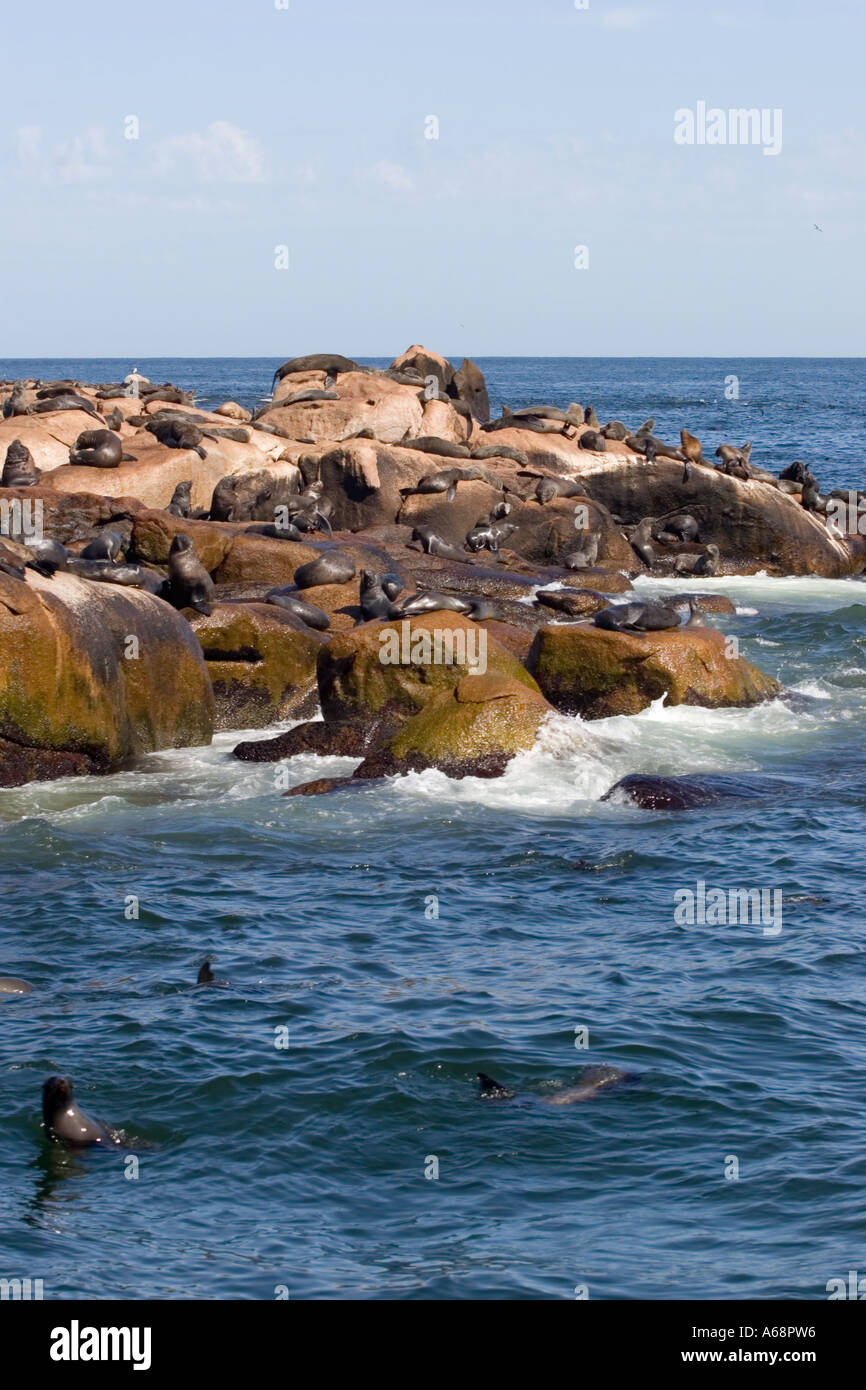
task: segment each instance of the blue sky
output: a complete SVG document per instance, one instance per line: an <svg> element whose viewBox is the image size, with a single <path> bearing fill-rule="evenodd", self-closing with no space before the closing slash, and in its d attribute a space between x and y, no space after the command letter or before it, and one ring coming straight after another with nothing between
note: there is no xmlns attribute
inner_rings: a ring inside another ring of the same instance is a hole
<svg viewBox="0 0 866 1390"><path fill-rule="evenodd" d="M863 273L866 7L842 0L825 3L627 3L563 0L331 1L166 4L17 5L4 16L0 175L6 195L0 229L3 281L0 356L292 355L321 350L392 356L416 340L452 355L862 355L866 349L866 278ZM751 145L676 145L673 113L698 104L782 110L782 150L774 157ZM588 247L589 267L574 269L577 245ZM288 270L274 268L277 246L288 247ZM439 139L424 138L430 115L439 119ZM124 138L129 115L139 121L139 138Z"/></svg>

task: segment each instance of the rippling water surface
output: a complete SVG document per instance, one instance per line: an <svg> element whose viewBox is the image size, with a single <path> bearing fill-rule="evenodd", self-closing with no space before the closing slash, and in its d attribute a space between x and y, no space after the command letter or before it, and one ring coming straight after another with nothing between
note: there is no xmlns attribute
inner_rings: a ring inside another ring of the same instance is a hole
<svg viewBox="0 0 866 1390"><path fill-rule="evenodd" d="M824 1298L827 1280L863 1266L866 981L863 925L866 673L866 589L861 582L753 577L703 582L735 600L737 616L709 619L740 638L744 654L781 679L791 697L749 711L654 707L638 717L588 722L557 716L501 780L453 782L434 772L321 798L282 798L272 765L239 764L229 756L241 733L219 735L211 748L155 754L121 775L30 785L0 797L0 865L4 887L0 971L31 980L33 994L1 1004L0 1274L44 1279L45 1296L271 1298L280 1284L295 1298L569 1298L581 1283L597 1298ZM769 782L758 798L685 813L646 812L600 798L625 773L758 773ZM68 1155L41 1143L38 1092L51 1071L73 1075L81 1107L124 1128L141 1160L138 1180L127 1180L119 1153ZM673 894L702 880L712 887L780 889L783 930L773 937L756 925L678 925ZM589 1063L620 1065L636 1079L580 1106L544 1104ZM632 419L664 394L671 364L658 362L633 402L593 388L597 410ZM289 764L292 782L352 768L352 761L304 757ZM489 1071L518 1093L511 1104L478 1101L475 1071ZM507 399L540 397L532 363L515 363ZM852 434L825 480L860 483ZM670 413L709 435L713 407L697 400ZM197 967L209 951L225 987L195 989ZM640 592L668 591L672 584L643 579ZM506 366L484 363L499 391ZM574 1048L579 1027L589 1028L588 1050ZM139 919L124 916L130 895L139 899ZM782 443L765 434L766 457Z"/></svg>

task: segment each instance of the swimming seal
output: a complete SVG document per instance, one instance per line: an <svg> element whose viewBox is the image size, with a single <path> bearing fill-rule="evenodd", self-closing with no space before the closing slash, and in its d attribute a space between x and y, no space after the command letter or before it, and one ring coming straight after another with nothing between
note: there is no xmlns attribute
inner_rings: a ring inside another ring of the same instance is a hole
<svg viewBox="0 0 866 1390"><path fill-rule="evenodd" d="M300 589L317 587L321 585L347 583L354 579L356 572L356 565L352 557L338 550L327 551L314 560L301 565L294 573L294 583Z"/></svg>
<svg viewBox="0 0 866 1390"><path fill-rule="evenodd" d="M586 1067L583 1071L577 1084L551 1095L544 1095L535 1097L546 1104L562 1106L583 1102L594 1097L602 1090L614 1084L631 1080L631 1075L618 1068L603 1065ZM484 1100L512 1100L516 1093L486 1074L478 1072L477 1077L480 1084L480 1098Z"/></svg>
<svg viewBox="0 0 866 1390"><path fill-rule="evenodd" d="M18 997L26 995L32 992L33 988L27 981L14 977L0 977L0 997Z"/></svg>
<svg viewBox="0 0 866 1390"><path fill-rule="evenodd" d="M43 1122L46 1136L50 1141L61 1143L70 1148L85 1148L95 1145L117 1147L121 1142L117 1134L102 1122L90 1118L83 1113L75 1102L71 1080L67 1077L51 1076L44 1083L42 1097Z"/></svg>
<svg viewBox="0 0 866 1390"><path fill-rule="evenodd" d="M178 608L192 607L195 611L210 616L215 595L215 587L209 573L196 555L192 539L184 533L174 535L169 552L168 601Z"/></svg>
<svg viewBox="0 0 866 1390"><path fill-rule="evenodd" d="M70 452L69 462L73 465L103 468L115 468L120 464L123 454L123 446L119 437L107 429L86 431L79 435L73 448Z"/></svg>
<svg viewBox="0 0 866 1390"><path fill-rule="evenodd" d="M330 618L327 613L315 606L304 602L297 597L297 590L292 586L280 586L270 590L265 596L264 601L280 607L302 621L307 626L315 630L324 631L330 627Z"/></svg>
<svg viewBox="0 0 866 1390"><path fill-rule="evenodd" d="M0 484L4 487L18 487L35 486L39 484L41 477L40 471L36 466L29 450L19 439L12 440L7 449Z"/></svg>

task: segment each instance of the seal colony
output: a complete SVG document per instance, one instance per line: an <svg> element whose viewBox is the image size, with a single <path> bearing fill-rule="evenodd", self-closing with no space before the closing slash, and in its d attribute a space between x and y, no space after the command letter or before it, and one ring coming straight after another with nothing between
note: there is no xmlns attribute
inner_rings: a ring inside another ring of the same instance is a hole
<svg viewBox="0 0 866 1390"><path fill-rule="evenodd" d="M0 627L15 638L0 645L1 783L103 772L152 749L209 741L214 730L301 721L285 736L235 749L237 758L284 760L304 752L349 754L362 760L352 777L285 788L289 796L434 766L453 776L498 776L554 710L590 718L638 712L663 693L671 704L747 705L779 695L778 683L727 650L713 598L694 592L657 602L638 600L631 582L644 574L690 582L743 573L857 575L866 567L865 537L841 532L830 513L833 498L804 459L786 460L778 476L752 462L752 442L727 441L710 451L684 420L678 442L659 436L655 420L601 420L594 406L576 401L515 403L493 419L483 372L468 358L459 366L415 344L384 369L372 369L334 352L290 358L273 373L273 392L252 412L230 400L207 411L181 386L151 383L135 369L123 382L18 380L0 383ZM42 650L54 633L58 673L36 660L23 670L14 652ZM484 641L484 668L452 659ZM411 652L409 663L384 658L385 650ZM866 493L857 495L856 512L866 514Z"/></svg>

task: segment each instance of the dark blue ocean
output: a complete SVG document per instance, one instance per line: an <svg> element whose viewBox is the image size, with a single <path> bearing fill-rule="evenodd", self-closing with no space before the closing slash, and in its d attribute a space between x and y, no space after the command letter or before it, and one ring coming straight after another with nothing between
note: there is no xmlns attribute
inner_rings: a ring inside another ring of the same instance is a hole
<svg viewBox="0 0 866 1390"><path fill-rule="evenodd" d="M593 1299L827 1298L827 1281L866 1269L866 937L862 921L866 795L866 589L860 581L755 576L702 582L734 599L737 616L711 618L795 695L752 710L664 709L589 723L558 716L501 780L453 782L434 772L323 798L282 798L273 766L239 763L228 756L241 733L220 734L211 748L163 752L116 776L39 784L0 793L0 973L26 977L34 993L0 1004L0 1276L43 1278L45 1297L273 1299L281 1287L294 1299L571 1299L582 1285ZM811 464L823 486L866 486L862 460L863 360L481 359L495 405L579 401L634 427L651 414L663 438L687 426L711 453L719 441L754 442L753 461L775 468L798 456ZM130 368L195 389L200 405L231 398L249 406L268 394L275 359L0 362L0 376L115 378ZM760 799L670 815L600 800L625 773L757 773L768 780ZM41 1141L39 1094L45 1075L71 1074L83 1108L122 1127L137 1146L137 1179L116 1153L67 1154ZM780 931L753 922L676 921L675 896L698 885L780 893ZM636 1079L573 1107L544 1103L595 1062L626 1068ZM305 756L290 763L292 782L352 768L352 761ZM511 1104L478 1101L475 1072L490 1072L518 1093ZM227 987L192 986L206 952ZM739 399L724 397L728 376L739 377ZM642 593L673 587L642 580Z"/></svg>

